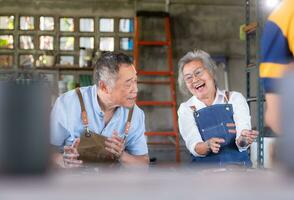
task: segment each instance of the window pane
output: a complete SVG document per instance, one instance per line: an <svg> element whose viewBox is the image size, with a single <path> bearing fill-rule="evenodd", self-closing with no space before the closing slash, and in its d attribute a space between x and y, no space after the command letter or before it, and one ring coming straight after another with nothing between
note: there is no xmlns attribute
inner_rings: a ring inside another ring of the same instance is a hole
<svg viewBox="0 0 294 200"><path fill-rule="evenodd" d="M34 17L26 16L21 16L20 19L20 29L23 30L33 30L34 28Z"/></svg>
<svg viewBox="0 0 294 200"><path fill-rule="evenodd" d="M80 21L80 31L83 32L94 32L94 20L90 18L81 18Z"/></svg>
<svg viewBox="0 0 294 200"><path fill-rule="evenodd" d="M11 35L0 35L0 48L3 49L13 49L13 36Z"/></svg>
<svg viewBox="0 0 294 200"><path fill-rule="evenodd" d="M80 37L80 47L88 48L93 49L94 49L94 37Z"/></svg>
<svg viewBox="0 0 294 200"><path fill-rule="evenodd" d="M125 50L133 50L133 38L120 38L120 49Z"/></svg>
<svg viewBox="0 0 294 200"><path fill-rule="evenodd" d="M100 45L99 49L102 51L113 51L114 49L114 38L112 37L101 37L100 40Z"/></svg>
<svg viewBox="0 0 294 200"><path fill-rule="evenodd" d="M60 50L74 50L74 37L60 37Z"/></svg>
<svg viewBox="0 0 294 200"><path fill-rule="evenodd" d="M12 67L13 63L13 56L9 55L0 55L0 68L7 68Z"/></svg>
<svg viewBox="0 0 294 200"><path fill-rule="evenodd" d="M59 64L64 65L74 65L74 56L60 56L60 60Z"/></svg>
<svg viewBox="0 0 294 200"><path fill-rule="evenodd" d="M114 19L106 18L101 18L100 21L99 25L100 29L100 32L113 32L114 30Z"/></svg>
<svg viewBox="0 0 294 200"><path fill-rule="evenodd" d="M45 31L49 31L54 30L54 18L52 17L46 17L42 16L41 18L40 16L40 30Z"/></svg>
<svg viewBox="0 0 294 200"><path fill-rule="evenodd" d="M40 36L40 49L43 50L53 50L54 37L52 36Z"/></svg>
<svg viewBox="0 0 294 200"><path fill-rule="evenodd" d="M119 31L122 32L133 32L133 19L120 19L119 24Z"/></svg>
<svg viewBox="0 0 294 200"><path fill-rule="evenodd" d="M20 48L23 49L34 49L34 45L33 36L20 36Z"/></svg>
<svg viewBox="0 0 294 200"><path fill-rule="evenodd" d="M60 18L60 31L69 32L73 32L74 30L74 19L72 18Z"/></svg>
<svg viewBox="0 0 294 200"><path fill-rule="evenodd" d="M39 66L52 67L55 65L55 58L53 50L52 52L45 52L47 53L39 56L37 61L36 62L36 66L39 67Z"/></svg>
<svg viewBox="0 0 294 200"><path fill-rule="evenodd" d="M0 16L0 29L4 29L13 30L14 28L14 16Z"/></svg>
<svg viewBox="0 0 294 200"><path fill-rule="evenodd" d="M34 64L34 59L33 55L20 55L19 60L19 64L21 67L28 68L32 68Z"/></svg>

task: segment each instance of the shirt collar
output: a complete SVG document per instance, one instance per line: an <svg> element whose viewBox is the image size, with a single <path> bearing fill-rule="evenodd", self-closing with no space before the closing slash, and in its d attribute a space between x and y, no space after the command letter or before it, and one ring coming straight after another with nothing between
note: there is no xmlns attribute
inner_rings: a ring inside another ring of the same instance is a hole
<svg viewBox="0 0 294 200"><path fill-rule="evenodd" d="M98 102L97 86L95 85L93 85L92 88L92 95L93 95L92 97L93 101L96 106L95 107L95 113L102 117L104 117L104 113L101 108L99 103ZM112 117L114 121L118 119L120 116L121 111L122 113L122 107L118 107L115 111Z"/></svg>
<svg viewBox="0 0 294 200"><path fill-rule="evenodd" d="M98 114L98 115L103 117L104 115L104 113L101 108L98 102L97 87L98 86L94 85L92 87L92 100L94 104L94 109L96 114Z"/></svg>
<svg viewBox="0 0 294 200"><path fill-rule="evenodd" d="M226 97L225 98L226 94L225 96L225 90L221 90L217 88L216 92L216 96L212 104L212 105L222 103L226 102L224 101ZM196 104L196 106L205 107L207 106L195 96L193 96L192 99L191 104L192 102L191 106L192 105Z"/></svg>

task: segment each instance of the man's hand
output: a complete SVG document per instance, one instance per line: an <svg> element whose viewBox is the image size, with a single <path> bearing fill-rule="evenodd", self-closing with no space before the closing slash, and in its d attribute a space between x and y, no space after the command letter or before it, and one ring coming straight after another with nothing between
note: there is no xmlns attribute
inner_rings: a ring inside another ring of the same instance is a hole
<svg viewBox="0 0 294 200"><path fill-rule="evenodd" d="M123 145L125 144L123 138L119 137L117 132L114 132L112 136L113 137L107 138L107 140L105 142L105 149L109 152L113 154L116 158L120 158L124 151L125 146Z"/></svg>
<svg viewBox="0 0 294 200"><path fill-rule="evenodd" d="M73 143L71 146L64 146L64 151L63 155L64 167L67 168L74 168L81 167L82 163L83 163L82 160L78 160L79 155L77 149L80 143L80 139L78 137Z"/></svg>
<svg viewBox="0 0 294 200"><path fill-rule="evenodd" d="M207 143L208 147L208 149L212 151L212 152L216 154L217 153L219 152L221 145L219 145L223 143L226 141L222 138L211 138L204 143Z"/></svg>

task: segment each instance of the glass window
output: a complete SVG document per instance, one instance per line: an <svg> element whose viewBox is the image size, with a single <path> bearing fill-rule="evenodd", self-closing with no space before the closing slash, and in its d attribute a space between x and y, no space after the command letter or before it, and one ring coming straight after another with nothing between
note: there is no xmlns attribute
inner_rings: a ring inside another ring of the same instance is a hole
<svg viewBox="0 0 294 200"><path fill-rule="evenodd" d="M11 55L0 55L0 68L7 68L12 67L13 63L13 56Z"/></svg>
<svg viewBox="0 0 294 200"><path fill-rule="evenodd" d="M67 32L73 32L74 30L74 19L72 18L60 18L60 31Z"/></svg>
<svg viewBox="0 0 294 200"><path fill-rule="evenodd" d="M74 65L74 56L60 56L60 59L59 64L64 65Z"/></svg>
<svg viewBox="0 0 294 200"><path fill-rule="evenodd" d="M0 49L13 49L13 41L14 43L13 39L13 35L0 35Z"/></svg>
<svg viewBox="0 0 294 200"><path fill-rule="evenodd" d="M80 47L88 48L90 49L94 49L94 37L80 37Z"/></svg>
<svg viewBox="0 0 294 200"><path fill-rule="evenodd" d="M133 19L120 19L119 22L119 31L122 32L133 32Z"/></svg>
<svg viewBox="0 0 294 200"><path fill-rule="evenodd" d="M100 44L99 49L102 51L113 51L114 49L114 38L112 37L101 37L100 40Z"/></svg>
<svg viewBox="0 0 294 200"><path fill-rule="evenodd" d="M20 29L23 30L33 30L34 28L34 17L30 16L21 16L20 19Z"/></svg>
<svg viewBox="0 0 294 200"><path fill-rule="evenodd" d="M120 38L120 49L123 50L133 50L133 38Z"/></svg>
<svg viewBox="0 0 294 200"><path fill-rule="evenodd" d="M21 37L20 35L20 49L34 49L34 37L32 36L26 36L22 35Z"/></svg>
<svg viewBox="0 0 294 200"><path fill-rule="evenodd" d="M82 32L94 32L94 20L91 18L80 18L79 30Z"/></svg>
<svg viewBox="0 0 294 200"><path fill-rule="evenodd" d="M60 37L60 50L74 50L74 37Z"/></svg>
<svg viewBox="0 0 294 200"><path fill-rule="evenodd" d="M32 68L34 65L34 59L33 55L20 55L19 60L19 64L21 67L28 68Z"/></svg>
<svg viewBox="0 0 294 200"><path fill-rule="evenodd" d="M40 30L45 31L50 31L54 30L54 17L47 17L41 16L40 19Z"/></svg>
<svg viewBox="0 0 294 200"><path fill-rule="evenodd" d="M14 28L14 16L0 16L0 29L13 30Z"/></svg>
<svg viewBox="0 0 294 200"><path fill-rule="evenodd" d="M54 37L52 36L40 36L40 49L43 50L53 50L54 48L53 44L54 42Z"/></svg>
<svg viewBox="0 0 294 200"><path fill-rule="evenodd" d="M100 29L99 28L100 32L113 32L114 30L114 19L108 18L101 18L100 21L99 25Z"/></svg>

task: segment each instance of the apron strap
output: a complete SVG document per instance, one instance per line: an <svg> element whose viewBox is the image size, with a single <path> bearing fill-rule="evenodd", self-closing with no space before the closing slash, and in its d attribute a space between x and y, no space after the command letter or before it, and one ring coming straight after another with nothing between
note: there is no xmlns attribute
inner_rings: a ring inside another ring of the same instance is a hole
<svg viewBox="0 0 294 200"><path fill-rule="evenodd" d="M128 114L128 118L126 123L124 132L125 136L124 134L124 140L128 135L128 133L131 126L131 121L133 113L134 107L131 107Z"/></svg>
<svg viewBox="0 0 294 200"><path fill-rule="evenodd" d="M230 97L230 92L229 91L225 91L225 103L228 104Z"/></svg>
<svg viewBox="0 0 294 200"><path fill-rule="evenodd" d="M87 113L85 107L84 101L83 100L82 95L79 88L76 88L75 90L78 96L81 108L82 114L82 122L85 128L88 130L87 127L88 129L88 122ZM131 126L131 121L133 113L133 109L135 108L131 107L133 108L130 108L128 115L127 121L125 126L124 135L124 140L127 137L129 130Z"/></svg>
<svg viewBox="0 0 294 200"><path fill-rule="evenodd" d="M88 122L87 113L85 109L85 105L83 100L82 95L79 88L76 88L75 90L78 96L81 108L82 114L82 122L85 127L89 126L88 125Z"/></svg>
<svg viewBox="0 0 294 200"><path fill-rule="evenodd" d="M190 106L190 107L195 113L196 109L197 111L196 106Z"/></svg>

